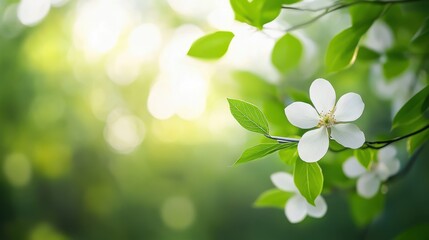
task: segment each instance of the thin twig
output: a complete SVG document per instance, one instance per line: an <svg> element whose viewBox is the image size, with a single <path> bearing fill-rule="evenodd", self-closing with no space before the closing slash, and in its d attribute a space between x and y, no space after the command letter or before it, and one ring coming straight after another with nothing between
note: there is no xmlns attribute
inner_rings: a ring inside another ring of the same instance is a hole
<svg viewBox="0 0 429 240"><path fill-rule="evenodd" d="M418 156L422 151L425 147L425 145L428 145L426 141L426 144L424 144L419 148L415 151L409 160L406 164L399 172L394 175L393 175L386 180L386 183L388 183L392 182L405 175L410 171L412 167L415 163L418 158Z"/></svg>
<svg viewBox="0 0 429 240"><path fill-rule="evenodd" d="M366 141L365 143L367 147L367 148L371 148L378 149L382 148L390 144L401 140L412 136L424 131L428 129L429 127L429 125L427 125L422 128L418 130L408 134L388 140L376 141ZM380 144L381 144L381 146L373 146Z"/></svg>
<svg viewBox="0 0 429 240"><path fill-rule="evenodd" d="M291 138L282 137L267 135L265 135L265 137L278 141L280 143L289 143L293 142L294 143L298 143L299 141L299 139Z"/></svg>

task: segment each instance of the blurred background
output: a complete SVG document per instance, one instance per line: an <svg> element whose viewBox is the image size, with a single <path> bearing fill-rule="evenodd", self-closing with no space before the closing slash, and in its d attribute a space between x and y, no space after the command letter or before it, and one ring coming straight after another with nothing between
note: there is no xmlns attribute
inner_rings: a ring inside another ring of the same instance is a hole
<svg viewBox="0 0 429 240"><path fill-rule="evenodd" d="M380 200L382 207L371 218L362 220L359 208L353 209L354 195L349 191L336 190L336 186L347 180L334 160L344 161L345 157L330 155L322 167L326 175L337 171L334 181L325 183L328 214L322 219L307 218L302 224L292 225L287 221L282 210L253 208L252 204L261 192L274 187L269 180L270 174L288 169L276 154L261 160L237 167L232 165L244 149L260 142L262 137L247 132L238 125L229 113L226 97L243 99L259 106L268 116L274 135L292 136L301 133L287 122L282 109L296 96L307 94L309 85L315 78L324 77L332 82L339 95L351 91L361 94L366 104L365 114L357 123L371 140L389 136L391 117L407 99L424 86L427 76L414 77L416 63L411 60L403 72L391 79L384 79L380 63L360 61L351 68L337 74L323 75L323 60L327 45L335 34L351 24L346 10L333 13L295 33L305 46L305 56L300 66L285 76L277 72L270 62L271 48L286 28L309 18L312 14L286 11L262 33L236 22L228 0L211 1L193 0L0 0L0 239L58 240L71 239L243 239L383 239L392 238L408 228L429 221L428 163L429 150L425 149L409 174L390 185L387 194ZM385 21L377 21L362 44L379 52L399 46L406 46L426 15L427 8L398 6L392 8ZM226 56L217 62L203 62L185 56L192 42L202 35L217 30L230 30L236 35ZM405 143L401 143L401 161L407 161ZM304 4L329 4L330 1L304 1ZM388 27L396 23L395 32Z"/></svg>

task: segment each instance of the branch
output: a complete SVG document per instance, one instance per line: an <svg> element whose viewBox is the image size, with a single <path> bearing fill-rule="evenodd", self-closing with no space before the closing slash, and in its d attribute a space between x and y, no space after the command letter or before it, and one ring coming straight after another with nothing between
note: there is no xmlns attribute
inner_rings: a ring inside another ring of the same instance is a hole
<svg viewBox="0 0 429 240"><path fill-rule="evenodd" d="M365 147L363 148L367 148L380 149L390 144L401 140L412 136L420 133L428 129L429 127L429 125L427 125L422 128L418 130L408 134L388 140L378 141L366 141L365 143ZM381 144L381 146L375 146L373 145L378 145Z"/></svg>
<svg viewBox="0 0 429 240"><path fill-rule="evenodd" d="M288 143L292 142L297 143L299 142L299 139L291 138L282 137L267 135L263 135L266 137L270 139L272 139L278 141L280 143Z"/></svg>
<svg viewBox="0 0 429 240"><path fill-rule="evenodd" d="M286 29L286 33L300 28L310 24L316 21L320 18L334 11L353 6L353 5L362 4L376 4L381 5L390 4L407 3L423 1L424 0L399 0L393 1L395 0L378 1L364 0L360 0L362 1L358 1L347 3L338 3L325 7L313 9L303 8L294 7L286 6L282 6L282 9L294 10L298 11L317 12L324 10L324 12L316 16L309 20Z"/></svg>

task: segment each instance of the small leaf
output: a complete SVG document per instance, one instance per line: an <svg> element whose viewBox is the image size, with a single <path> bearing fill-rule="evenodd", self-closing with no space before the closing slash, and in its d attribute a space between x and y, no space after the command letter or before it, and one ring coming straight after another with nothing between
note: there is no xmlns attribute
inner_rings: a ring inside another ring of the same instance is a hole
<svg viewBox="0 0 429 240"><path fill-rule="evenodd" d="M234 36L233 32L223 31L217 31L219 32L212 33L204 36L196 40L192 45L187 54L187 55L198 58L205 59L218 59L222 57L227 51L230 43Z"/></svg>
<svg viewBox="0 0 429 240"><path fill-rule="evenodd" d="M429 18L426 18L425 20L419 29L413 37L412 40L413 45L415 45L419 46L424 50L428 51L429 50L427 42L428 44L429 40Z"/></svg>
<svg viewBox="0 0 429 240"><path fill-rule="evenodd" d="M349 202L351 209L352 216L355 222L358 226L362 227L372 222L372 220L380 214L383 209L384 203L384 197L382 194L378 194L374 197L370 199L363 198L356 194L352 194L349 199Z"/></svg>
<svg viewBox="0 0 429 240"><path fill-rule="evenodd" d="M386 62L383 65L383 73L385 77L385 78L390 79L394 78L398 76L404 72L408 67L409 66L409 62L408 59L404 58L403 59L393 58L395 59L388 58Z"/></svg>
<svg viewBox="0 0 429 240"><path fill-rule="evenodd" d="M236 165L258 159L275 152L282 149L288 148L292 146L296 145L296 143L263 143L245 150L241 156L241 157L233 164Z"/></svg>
<svg viewBox="0 0 429 240"><path fill-rule="evenodd" d="M254 203L254 207L272 207L277 208L284 209L287 201L290 197L292 197L293 193L287 192L282 191L278 189L272 189L266 191L262 193Z"/></svg>
<svg viewBox="0 0 429 240"><path fill-rule="evenodd" d="M358 44L362 36L366 32L366 28L355 28L351 27L342 31L333 38L329 44L326 55L325 60L326 67L328 72L332 72L341 70L351 65L355 61L358 51Z"/></svg>
<svg viewBox="0 0 429 240"><path fill-rule="evenodd" d="M352 25L355 26L360 26L364 25L365 26L369 29L373 22L379 18L385 8L384 6L376 6L368 4L363 4L361 5L355 5L349 8L350 15L352 19Z"/></svg>
<svg viewBox="0 0 429 240"><path fill-rule="evenodd" d="M298 38L297 38L291 34L286 34L278 40L275 45L272 51L271 59L275 67L281 72L285 72L289 70L298 65L301 59L303 47L301 43Z"/></svg>
<svg viewBox="0 0 429 240"><path fill-rule="evenodd" d="M357 55L358 60L367 61L371 61L378 60L381 56L379 53L371 49L364 46L360 46L359 48L358 57Z"/></svg>
<svg viewBox="0 0 429 240"><path fill-rule="evenodd" d="M252 104L240 100L232 99L228 99L229 104L231 113L241 126L250 131L266 135L270 134L269 133L269 128L268 123L264 114L257 107Z"/></svg>
<svg viewBox="0 0 429 240"><path fill-rule="evenodd" d="M427 128L427 130L419 134L413 136L408 139L407 144L407 150L409 154L413 154L415 151L416 150L425 143L429 141L429 131Z"/></svg>
<svg viewBox="0 0 429 240"><path fill-rule="evenodd" d="M429 121L429 119L425 119L424 113L428 110L429 106L429 86L427 86L419 92L410 99L399 111L395 116L393 120L393 124L392 128L394 129L398 128L403 125L412 125L420 120ZM409 129L410 132L416 129Z"/></svg>
<svg viewBox="0 0 429 240"><path fill-rule="evenodd" d="M300 192L306 199L309 204L315 205L314 201L320 194L322 190L323 186L323 174L321 169L317 162L313 163L308 163L301 160L297 160L295 165L294 172L294 180L295 184Z"/></svg>
<svg viewBox="0 0 429 240"><path fill-rule="evenodd" d="M293 166L298 159L298 152L296 147L288 147L290 148L283 149L279 151L279 154L280 158L284 163L288 165Z"/></svg>
<svg viewBox="0 0 429 240"><path fill-rule="evenodd" d="M286 0L254 0L250 1L246 0L230 0L230 3L235 15L235 20L246 23L259 29L262 29L263 25L273 20L280 14L282 2Z"/></svg>
<svg viewBox="0 0 429 240"><path fill-rule="evenodd" d="M376 153L374 150L370 149L357 149L354 151L354 155L359 162L364 168L369 169L371 166L372 162L376 161L375 160Z"/></svg>

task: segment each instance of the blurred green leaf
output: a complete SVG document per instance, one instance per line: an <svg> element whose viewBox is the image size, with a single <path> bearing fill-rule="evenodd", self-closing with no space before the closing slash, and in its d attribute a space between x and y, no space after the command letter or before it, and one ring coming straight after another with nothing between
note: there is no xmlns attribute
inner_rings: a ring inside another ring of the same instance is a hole
<svg viewBox="0 0 429 240"><path fill-rule="evenodd" d="M277 41L272 51L271 60L275 67L281 72L285 72L297 66L300 62L303 50L303 47L299 39L291 34L287 33Z"/></svg>
<svg viewBox="0 0 429 240"><path fill-rule="evenodd" d="M368 29L364 31L367 31L374 21L378 18L379 18L383 11L385 7L383 6L379 6L368 4L363 4L359 5L350 6L349 11L351 18L353 27L359 27L364 26Z"/></svg>
<svg viewBox="0 0 429 240"><path fill-rule="evenodd" d="M235 165L248 162L254 160L258 159L275 152L282 149L291 147L292 146L296 145L296 143L263 143L245 150L241 156L234 164Z"/></svg>
<svg viewBox="0 0 429 240"><path fill-rule="evenodd" d="M260 76L254 73L247 71L235 71L231 74L233 78L238 85L238 90L242 96L245 96L251 98L261 98L269 96L274 96L276 92L276 86L266 80Z"/></svg>
<svg viewBox="0 0 429 240"><path fill-rule="evenodd" d="M354 150L354 155L361 165L367 169L369 169L371 166L372 162L374 162L375 161L376 151L372 149L366 148L368 149L358 149Z"/></svg>
<svg viewBox="0 0 429 240"><path fill-rule="evenodd" d="M419 120L423 120L425 122L429 122L429 119L425 118L424 112L428 110L429 106L429 86L427 86L419 92L410 99L399 111L394 117L393 122L392 129L396 129L404 125L408 125L410 128L408 129L410 132L418 129L419 124L415 124L416 128L411 128L413 124L419 122Z"/></svg>
<svg viewBox="0 0 429 240"><path fill-rule="evenodd" d="M376 217L382 212L384 205L384 197L382 194L378 194L374 197L370 199L366 199L361 197L354 192L349 198L349 202L351 209L351 213L353 218L355 222L358 226L362 227L370 223Z"/></svg>
<svg viewBox="0 0 429 240"><path fill-rule="evenodd" d="M227 51L230 43L234 36L233 32L225 31L219 31L204 36L196 40L192 45L187 54L187 55L198 58L205 59L218 59L222 57Z"/></svg>
<svg viewBox="0 0 429 240"><path fill-rule="evenodd" d="M282 0L280 1L284 4L292 4L302 1L300 0Z"/></svg>
<svg viewBox="0 0 429 240"><path fill-rule="evenodd" d="M419 134L415 135L411 137L407 140L407 150L409 154L413 154L415 151L416 150L425 143L429 141L429 130L427 130Z"/></svg>
<svg viewBox="0 0 429 240"><path fill-rule="evenodd" d="M414 45L416 45L422 48L423 51L428 51L429 49L428 45L429 39L429 18L426 18L425 20L419 29L415 34L412 39L413 46Z"/></svg>
<svg viewBox="0 0 429 240"><path fill-rule="evenodd" d="M366 28L354 28L352 27L344 30L334 37L329 44L326 55L325 60L326 67L328 72L333 72L341 70L351 65L354 61L357 55L358 49L358 44L362 36L366 32Z"/></svg>
<svg viewBox="0 0 429 240"><path fill-rule="evenodd" d="M429 235L429 223L426 223L415 226L414 226L406 230L400 234L396 237L395 236L395 240L404 240L417 239L415 240L422 239L427 239Z"/></svg>
<svg viewBox="0 0 429 240"><path fill-rule="evenodd" d="M377 52L371 49L364 46L360 46L358 52L359 50L358 54L357 59L363 61L372 61L376 60L380 58L380 54Z"/></svg>
<svg viewBox="0 0 429 240"><path fill-rule="evenodd" d="M313 163L308 163L301 160L297 160L295 164L294 173L294 180L295 184L300 192L306 199L310 204L315 205L314 201L320 194L322 190L323 186L323 174L321 169L317 162Z"/></svg>
<svg viewBox="0 0 429 240"><path fill-rule="evenodd" d="M311 100L308 93L292 88L288 88L286 91L290 98L295 101L298 101L307 103L312 104Z"/></svg>
<svg viewBox="0 0 429 240"><path fill-rule="evenodd" d="M287 192L277 189L272 189L264 192L258 197L254 204L254 207L272 207L277 208L284 209L287 201L290 197L292 197L293 193Z"/></svg>
<svg viewBox="0 0 429 240"><path fill-rule="evenodd" d="M255 0L251 1L245 0L230 0L230 3L235 15L235 20L246 23L255 27L262 30L263 25L275 19L280 13L281 9L281 5L285 0Z"/></svg>
<svg viewBox="0 0 429 240"><path fill-rule="evenodd" d="M254 105L240 100L232 99L228 99L229 104L231 113L241 126L250 131L267 135L269 134L269 128L268 123L264 114Z"/></svg>
<svg viewBox="0 0 429 240"><path fill-rule="evenodd" d="M391 79L396 77L403 73L408 67L409 65L409 60L405 58L388 58L386 62L383 65L383 73L386 79Z"/></svg>
<svg viewBox="0 0 429 240"><path fill-rule="evenodd" d="M288 165L293 166L298 159L298 152L296 147L294 146L288 148L280 150L279 153L280 158L284 163Z"/></svg>

